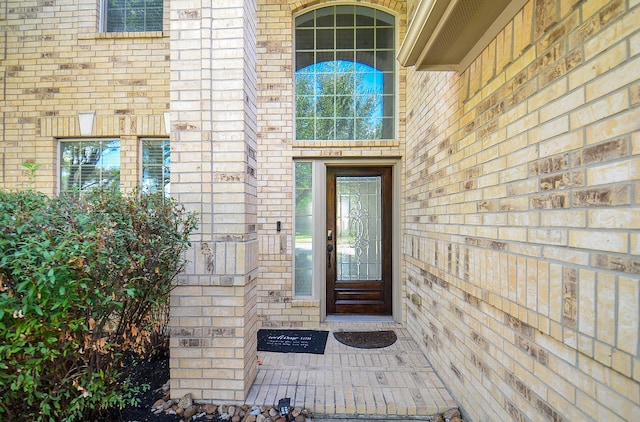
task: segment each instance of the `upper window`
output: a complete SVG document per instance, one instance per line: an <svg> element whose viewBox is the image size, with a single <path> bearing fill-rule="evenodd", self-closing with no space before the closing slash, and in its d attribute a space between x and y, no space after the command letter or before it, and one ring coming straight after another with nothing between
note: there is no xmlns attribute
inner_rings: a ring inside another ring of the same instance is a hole
<svg viewBox="0 0 640 422"><path fill-rule="evenodd" d="M60 158L60 167L61 193L80 191L98 187L119 186L120 178L120 140L114 139L93 139L77 141L61 141Z"/></svg>
<svg viewBox="0 0 640 422"><path fill-rule="evenodd" d="M162 31L163 15L163 0L105 0L105 28L106 32L134 32L157 31Z"/></svg>
<svg viewBox="0 0 640 422"><path fill-rule="evenodd" d="M142 190L145 192L163 192L167 196L169 195L170 181L170 144L168 139L162 139L158 140L150 139L146 139L142 141L143 150L142 161Z"/></svg>
<svg viewBox="0 0 640 422"><path fill-rule="evenodd" d="M321 8L311 11L296 18L295 63L296 111L296 139L301 140L366 140L391 139L395 136L395 19L392 15L369 7L340 5Z"/></svg>

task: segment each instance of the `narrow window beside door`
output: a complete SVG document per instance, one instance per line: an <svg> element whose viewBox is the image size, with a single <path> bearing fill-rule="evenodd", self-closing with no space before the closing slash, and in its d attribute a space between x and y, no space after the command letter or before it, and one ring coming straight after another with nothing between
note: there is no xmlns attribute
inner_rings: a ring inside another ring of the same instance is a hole
<svg viewBox="0 0 640 422"><path fill-rule="evenodd" d="M312 207L312 162L295 162L295 237L294 241L295 255L295 265L294 292L295 296L312 296L312 291L313 262L312 260L312 236L313 230Z"/></svg>

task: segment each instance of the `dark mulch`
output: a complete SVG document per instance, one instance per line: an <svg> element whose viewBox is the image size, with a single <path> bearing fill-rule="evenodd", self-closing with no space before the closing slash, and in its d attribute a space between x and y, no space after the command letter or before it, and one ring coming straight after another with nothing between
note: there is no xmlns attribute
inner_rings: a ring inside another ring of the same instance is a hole
<svg viewBox="0 0 640 422"><path fill-rule="evenodd" d="M164 394L161 388L169 379L169 359L167 353L162 353L144 361L132 362L128 369L128 373L134 385L141 386L148 383L149 388L139 393L137 397L140 401L138 407L131 406L123 409L115 409L110 412L110 420L116 422L178 422L182 419L176 415L170 415L163 413L156 415L151 412L151 407L158 399L162 398Z"/></svg>

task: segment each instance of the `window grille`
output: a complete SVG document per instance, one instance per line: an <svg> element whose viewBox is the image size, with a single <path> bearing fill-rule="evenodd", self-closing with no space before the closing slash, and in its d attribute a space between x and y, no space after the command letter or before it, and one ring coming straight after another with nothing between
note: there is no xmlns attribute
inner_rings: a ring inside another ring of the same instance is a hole
<svg viewBox="0 0 640 422"><path fill-rule="evenodd" d="M106 32L133 32L162 31L163 17L163 0L105 0L105 5L104 9L106 17L105 28Z"/></svg>
<svg viewBox="0 0 640 422"><path fill-rule="evenodd" d="M296 18L295 44L296 130L296 140L360 140L393 139L395 135L395 19L392 15L369 7L340 5L321 8L306 13Z"/></svg>

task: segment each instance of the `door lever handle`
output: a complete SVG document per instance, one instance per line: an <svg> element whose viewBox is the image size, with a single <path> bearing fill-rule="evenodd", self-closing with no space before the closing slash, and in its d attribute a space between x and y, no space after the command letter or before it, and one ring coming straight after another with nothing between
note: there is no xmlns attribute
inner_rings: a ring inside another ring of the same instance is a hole
<svg viewBox="0 0 640 422"><path fill-rule="evenodd" d="M333 250L333 246L330 244L328 244L327 247L327 256L328 268L331 268L331 255Z"/></svg>

